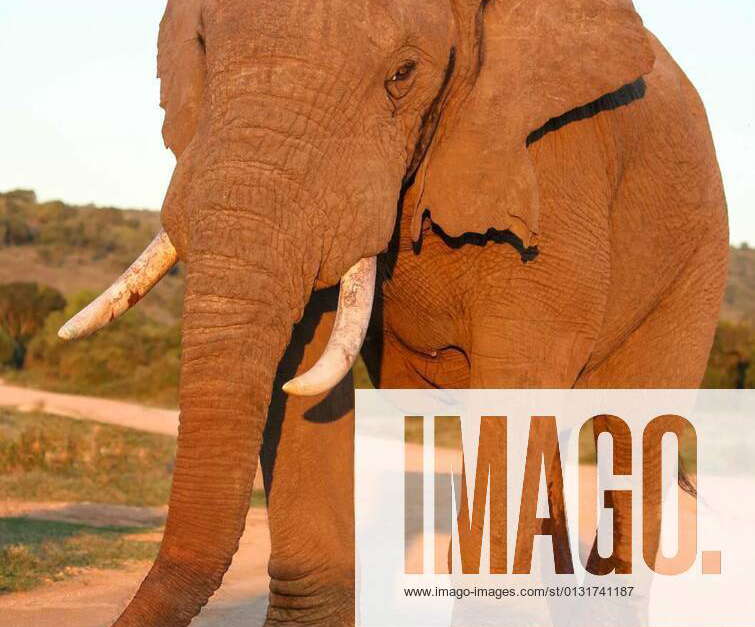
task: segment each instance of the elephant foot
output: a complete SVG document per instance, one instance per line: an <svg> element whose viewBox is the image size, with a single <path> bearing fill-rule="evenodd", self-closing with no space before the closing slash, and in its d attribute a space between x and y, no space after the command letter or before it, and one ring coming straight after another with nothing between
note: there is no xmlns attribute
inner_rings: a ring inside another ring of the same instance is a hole
<svg viewBox="0 0 755 627"><path fill-rule="evenodd" d="M270 598L265 627L279 627L293 625L305 625L335 627L353 627L355 620L355 599L353 571L336 573L332 572L327 574L319 573L284 579L271 578L270 587Z"/></svg>

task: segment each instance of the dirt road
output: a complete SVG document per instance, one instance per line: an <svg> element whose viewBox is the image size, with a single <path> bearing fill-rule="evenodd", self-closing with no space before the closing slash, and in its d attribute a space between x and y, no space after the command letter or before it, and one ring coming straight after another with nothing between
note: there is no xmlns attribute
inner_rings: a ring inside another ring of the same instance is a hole
<svg viewBox="0 0 755 627"><path fill-rule="evenodd" d="M90 570L63 581L22 593L0 596L0 627L57 627L61 625L81 627L108 626L129 601L149 568L150 564L130 564L122 570ZM261 625L265 614L269 579L266 573L270 542L265 510L254 509L249 511L246 528L239 550L220 590L194 623L201 626L240 626ZM179 412L145 407L137 404L79 396L60 394L8 385L0 380L0 406L12 407L27 411L38 411L80 419L92 420L155 433L176 435ZM31 518L84 523L89 525L150 526L159 525L166 508L138 508L96 504L36 503L0 502L0 516L27 516ZM255 487L261 490L260 472Z"/></svg>
<svg viewBox="0 0 755 627"><path fill-rule="evenodd" d="M62 625L74 625L78 627L96 627L108 625L128 603L149 568L149 564L132 564L123 569L110 571L86 571L69 579L26 592L0 596L0 627L58 627ZM246 529L237 554L220 590L192 625L226 627L262 625L265 615L269 580L266 574L270 543L265 510L255 509L248 514ZM0 406L9 406L83 419L94 420L152 432L175 435L179 416L176 411L152 409L129 403L53 393L7 385L0 382ZM128 508L107 505L79 504L0 503L0 516L24 516L96 525L119 524L152 526L159 525L165 509L155 508ZM408 458L418 462L423 458L419 453ZM422 550L420 545L410 547L411 554ZM446 545L442 542L437 544L444 554ZM419 468L406 468L411 472L421 472Z"/></svg>
<svg viewBox="0 0 755 627"><path fill-rule="evenodd" d="M85 419L127 427L148 432L175 436L178 428L178 411L152 408L137 404L90 397L62 394L10 385L0 379L0 406L17 408L26 411L37 411L79 419Z"/></svg>
<svg viewBox="0 0 755 627"><path fill-rule="evenodd" d="M82 420L88 420L111 424L157 434L176 436L178 428L179 416L178 410L160 409L129 402L51 392L7 384L0 378L0 407L10 407L29 412L35 411ZM264 489L261 473L258 467L254 487L257 491Z"/></svg>
<svg viewBox="0 0 755 627"><path fill-rule="evenodd" d="M55 583L27 592L0 596L0 627L55 627L73 625L80 627L96 627L108 625L126 605L149 568L149 564L131 564L123 569L110 571L86 571L62 582ZM261 625L264 620L269 582L266 567L270 544L266 513L260 509L252 509L248 515L246 529L237 554L221 588L194 623L201 626L228 627ZM153 409L127 403L52 393L6 385L0 382L0 406L10 406L114 424L159 433L175 434L177 427L177 412ZM165 512L164 508L128 508L106 505L49 503L0 503L0 516L24 516L97 525L141 525L151 527L159 524ZM581 498L589 498L591 503L596 496L587 492ZM421 546L410 546L410 553L421 551ZM421 454L407 456L421 461ZM406 468L417 473L421 468ZM438 543L445 553L445 543Z"/></svg>
<svg viewBox="0 0 755 627"><path fill-rule="evenodd" d="M63 625L81 627L103 627L109 625L130 600L149 568L150 564L131 564L120 570L89 570L67 580L38 588L29 592L0 596L0 627L59 627ZM205 627L247 627L263 624L266 609L268 582L266 567L269 545L266 515L264 510L254 509L248 514L246 531L241 541L239 550L219 592L215 595L199 617L191 624ZM87 522L96 522L96 516L91 510Z"/></svg>

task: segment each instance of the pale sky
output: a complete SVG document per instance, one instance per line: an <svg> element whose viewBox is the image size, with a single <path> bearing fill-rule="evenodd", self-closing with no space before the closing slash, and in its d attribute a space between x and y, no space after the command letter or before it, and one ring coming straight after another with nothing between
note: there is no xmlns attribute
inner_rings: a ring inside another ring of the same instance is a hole
<svg viewBox="0 0 755 627"><path fill-rule="evenodd" d="M123 3L98 0L0 0L0 191L20 187L35 189L42 200L61 199L71 203L159 209L175 162L163 147L160 132L162 120L155 63L157 29L165 4L164 0L132 0ZM733 242L755 242L755 125L755 0L634 0L639 12L695 83L708 108L728 196Z"/></svg>

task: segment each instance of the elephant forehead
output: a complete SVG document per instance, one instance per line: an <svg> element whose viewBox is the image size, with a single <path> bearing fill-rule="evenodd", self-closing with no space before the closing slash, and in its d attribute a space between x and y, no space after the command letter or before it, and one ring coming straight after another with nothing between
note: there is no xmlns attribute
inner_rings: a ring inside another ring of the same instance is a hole
<svg viewBox="0 0 755 627"><path fill-rule="evenodd" d="M205 0L203 15L204 28L209 42L219 46L231 46L239 53L243 52L281 56L356 56L372 49L378 50L399 45L403 32L401 21L391 6L396 1L360 0L296 0L283 2L279 0Z"/></svg>

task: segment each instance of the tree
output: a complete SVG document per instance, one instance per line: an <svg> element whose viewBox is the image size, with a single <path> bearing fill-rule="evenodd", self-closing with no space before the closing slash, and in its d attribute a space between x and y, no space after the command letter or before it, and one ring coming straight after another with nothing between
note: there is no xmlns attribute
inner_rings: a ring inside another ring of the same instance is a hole
<svg viewBox="0 0 755 627"><path fill-rule="evenodd" d="M42 328L46 319L52 312L62 310L66 305L65 299L61 293L53 288L32 283L11 283L0 285L0 327L6 348L3 352L7 353L8 342L12 343L13 348L9 359L7 355L4 363L9 364L17 368L22 368L25 357L27 344Z"/></svg>

